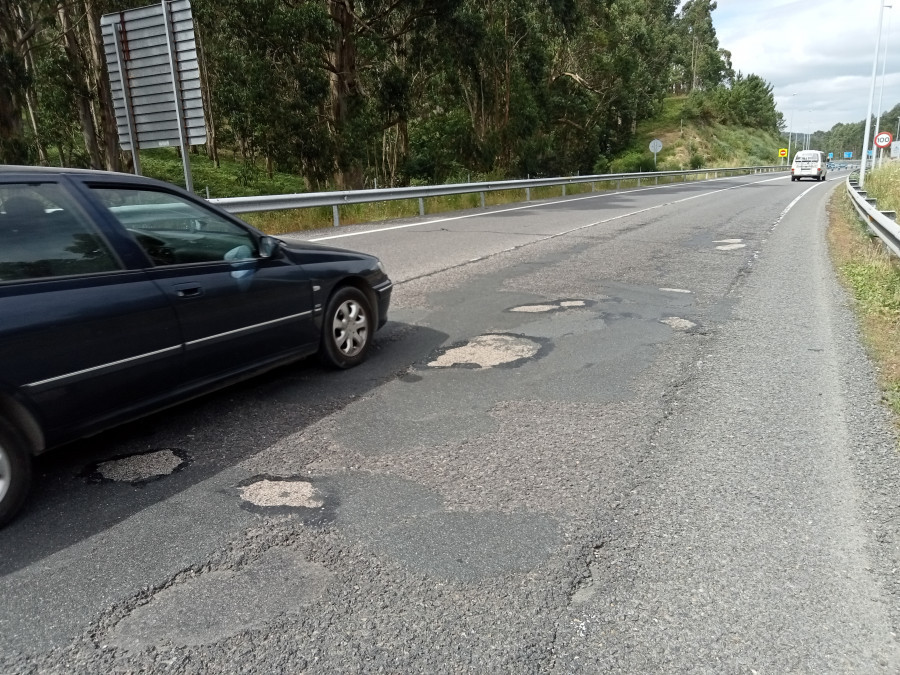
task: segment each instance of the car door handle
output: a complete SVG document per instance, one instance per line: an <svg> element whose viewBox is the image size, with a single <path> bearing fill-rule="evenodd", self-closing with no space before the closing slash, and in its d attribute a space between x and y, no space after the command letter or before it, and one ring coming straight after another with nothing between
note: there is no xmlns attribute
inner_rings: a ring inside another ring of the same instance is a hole
<svg viewBox="0 0 900 675"><path fill-rule="evenodd" d="M174 287L175 289L176 296L180 298L189 298L201 296L203 292L202 286L195 284L179 284Z"/></svg>

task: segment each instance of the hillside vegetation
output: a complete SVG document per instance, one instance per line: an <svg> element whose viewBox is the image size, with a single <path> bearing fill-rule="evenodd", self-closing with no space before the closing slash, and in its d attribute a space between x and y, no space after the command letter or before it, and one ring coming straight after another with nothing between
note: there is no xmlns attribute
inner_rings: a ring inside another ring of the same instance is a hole
<svg viewBox="0 0 900 675"><path fill-rule="evenodd" d="M631 145L610 161L602 161L595 166L596 173L654 171L653 156L648 147L651 140L658 137L664 146L657 158L659 171L709 167L728 167L778 164L779 134L749 127L735 126L697 115L686 96L666 98L658 115L641 123L637 128ZM195 191L203 196L222 197L296 193L306 191L303 178L290 173L274 172L270 178L261 161L254 165L235 157L222 155L218 167L202 153L190 155ZM327 207L291 211L248 214L244 218L267 232L274 234L325 227L332 224L332 210ZM348 224L414 216L418 214L418 200L409 200L345 206L341 208L341 223ZM142 151L141 159L145 175L184 186L182 162L173 148ZM477 207L481 198L474 193L427 200L426 207L429 213ZM492 205L524 200L523 190L486 194L486 204ZM532 199L560 196L559 187L532 190ZM572 194L591 189L589 185L569 185L567 191ZM491 176L470 174L461 178L465 181L490 180ZM600 182L594 188L601 190L615 186Z"/></svg>
<svg viewBox="0 0 900 675"><path fill-rule="evenodd" d="M262 179L281 184L287 175L300 177L308 190L390 186L603 172L617 158L623 167L639 163L648 122L668 112L665 96L686 95L681 107L706 127L671 157L672 162L723 161L735 141L756 157L760 150L714 125L734 125L776 133L782 123L769 84L756 75L734 72L728 50L720 46L713 23L715 0L254 0L192 0L207 143L197 147L214 165L234 157L244 165L229 193ZM100 16L145 4L147 0L73 0L61 4L38 0L0 1L0 162L126 169L129 158L120 152L103 53L97 48ZM198 187L211 181L198 174Z"/></svg>

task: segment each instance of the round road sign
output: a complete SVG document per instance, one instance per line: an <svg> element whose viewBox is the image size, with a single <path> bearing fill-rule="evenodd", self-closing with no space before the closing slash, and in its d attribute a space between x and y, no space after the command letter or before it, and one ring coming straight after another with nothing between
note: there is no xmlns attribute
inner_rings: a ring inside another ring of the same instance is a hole
<svg viewBox="0 0 900 675"><path fill-rule="evenodd" d="M650 151L654 153L658 153L662 150L663 146L662 142L658 139L654 139L649 146Z"/></svg>
<svg viewBox="0 0 900 675"><path fill-rule="evenodd" d="M880 148L884 148L890 146L893 139L892 133L888 132L880 132L875 138L875 145Z"/></svg>

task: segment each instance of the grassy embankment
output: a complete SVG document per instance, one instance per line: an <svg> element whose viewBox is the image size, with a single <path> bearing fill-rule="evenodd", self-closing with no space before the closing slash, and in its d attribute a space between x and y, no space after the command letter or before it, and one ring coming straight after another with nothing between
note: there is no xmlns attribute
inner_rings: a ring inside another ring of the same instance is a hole
<svg viewBox="0 0 900 675"><path fill-rule="evenodd" d="M896 422L900 425L900 346L897 341L900 324L900 261L876 238L870 235L867 228L858 217L845 190L840 187L829 206L830 218L828 237L832 257L841 279L855 297L855 307L867 351L878 369L879 381L885 401L894 413ZM866 174L866 187L870 195L876 197L880 209L900 209L900 164L891 164Z"/></svg>
<svg viewBox="0 0 900 675"><path fill-rule="evenodd" d="M659 170L674 170L705 167L729 167L777 163L777 136L754 130L682 120L683 97L667 98L659 115L640 124L632 147L610 162L609 173L653 170L653 157L648 148L650 140L658 137L665 145L658 157ZM194 189L199 194L220 197L297 193L305 190L303 179L294 175L277 172L270 180L261 168L252 168L221 153L219 169L202 154L190 156ZM333 223L331 207L319 208L244 214L244 219L266 232L276 234L327 227ZM340 211L341 224L352 224L418 216L418 200L401 200L387 202L341 206ZM182 163L173 148L141 151L143 174L184 186ZM481 204L478 193L427 199L425 205L427 213L439 213L474 208ZM524 201L524 189L486 193L485 201L488 206ZM532 189L531 196L534 201L561 196L562 188L557 186ZM565 189L568 195L591 192L591 184L571 184ZM614 190L615 182L599 182L594 185L595 190ZM622 182L622 187L635 187L636 181ZM472 176L473 181L487 178Z"/></svg>

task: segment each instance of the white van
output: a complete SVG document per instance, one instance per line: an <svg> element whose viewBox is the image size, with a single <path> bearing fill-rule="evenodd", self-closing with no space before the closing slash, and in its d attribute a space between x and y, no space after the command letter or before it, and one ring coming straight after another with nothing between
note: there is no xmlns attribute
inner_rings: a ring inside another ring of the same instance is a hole
<svg viewBox="0 0 900 675"><path fill-rule="evenodd" d="M799 180L804 177L809 177L818 181L825 180L827 173L827 159L825 153L817 150L804 150L796 153L791 168L791 181Z"/></svg>

